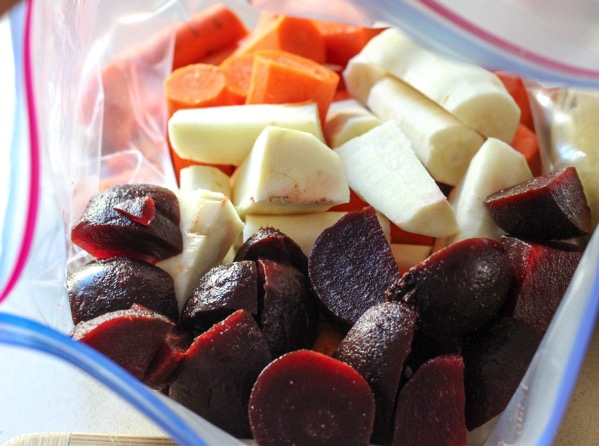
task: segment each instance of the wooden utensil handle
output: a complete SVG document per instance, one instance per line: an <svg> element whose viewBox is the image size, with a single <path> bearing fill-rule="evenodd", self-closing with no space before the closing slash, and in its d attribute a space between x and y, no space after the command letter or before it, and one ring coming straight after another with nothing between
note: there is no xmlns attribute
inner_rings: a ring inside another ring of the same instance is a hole
<svg viewBox="0 0 599 446"><path fill-rule="evenodd" d="M105 446L176 446L176 443L165 437L125 435L95 434L77 433L31 433L16 437L5 442L2 446Z"/></svg>

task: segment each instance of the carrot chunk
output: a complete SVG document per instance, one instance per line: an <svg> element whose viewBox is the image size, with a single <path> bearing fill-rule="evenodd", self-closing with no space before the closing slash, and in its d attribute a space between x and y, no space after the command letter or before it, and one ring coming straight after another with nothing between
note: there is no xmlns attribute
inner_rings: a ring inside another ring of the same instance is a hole
<svg viewBox="0 0 599 446"><path fill-rule="evenodd" d="M433 244L433 238L428 236L413 233L405 231L394 224L392 222L390 225L390 234L392 243L397 243L415 245L429 245L429 246Z"/></svg>
<svg viewBox="0 0 599 446"><path fill-rule="evenodd" d="M254 61L254 56L250 54L248 55L234 55L229 57L220 64L220 67L226 78L227 82L227 86L231 94L235 97L242 103L245 101L249 90L252 74Z"/></svg>
<svg viewBox="0 0 599 446"><path fill-rule="evenodd" d="M535 176L539 176L542 172L542 165L537 136L533 131L521 122L517 128L513 141L512 140L511 146L516 150L524 155L534 177Z"/></svg>
<svg viewBox="0 0 599 446"><path fill-rule="evenodd" d="M534 124L529 100L526 88L521 77L505 72L493 72L502 82L521 110L520 122L527 126L529 129L534 130Z"/></svg>
<svg viewBox="0 0 599 446"><path fill-rule="evenodd" d="M333 71L311 60L285 51L275 50L263 50L255 53L252 77L246 101L247 104L274 103L287 103L312 101L317 104L321 120L324 122L328 108L334 97L339 80L339 76Z"/></svg>
<svg viewBox="0 0 599 446"><path fill-rule="evenodd" d="M322 36L317 28L311 20L270 13L263 12L254 31L250 36L240 47L236 55L251 54L257 51L270 49L275 50L286 51L312 60L319 63L324 63L326 58L325 44Z"/></svg>

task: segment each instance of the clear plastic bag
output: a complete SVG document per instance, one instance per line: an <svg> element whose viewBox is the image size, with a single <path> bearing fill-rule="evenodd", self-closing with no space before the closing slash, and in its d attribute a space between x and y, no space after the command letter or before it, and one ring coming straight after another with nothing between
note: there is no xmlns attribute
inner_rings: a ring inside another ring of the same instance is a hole
<svg viewBox="0 0 599 446"><path fill-rule="evenodd" d="M0 343L29 348L65 359L107 386L102 388L85 383L70 395L58 395L53 411L60 420L59 429L78 431L108 428L109 423L97 423L88 412L75 418L68 412L86 406L88 392L116 392L151 421L146 424L137 421L139 416L123 409L121 423L112 426L121 433L154 434L152 423L182 444L235 444L239 443L175 403L149 390L102 356L65 336L72 326L64 282L67 269L87 258L70 244L68 233L90 196L101 188L114 183L146 182L175 187L174 177L164 137L166 112L162 102L162 83L170 68L174 41L161 33L176 22L187 19L191 13L214 2L206 0L100 0L88 2L38 0L29 4L32 22L25 34L31 42L20 42L20 25L25 19L22 8L13 14L15 44L29 49L36 68L17 73L17 79L29 80L36 104L30 103L29 129L25 105L20 104L10 158L19 171L11 173L8 197L15 220L3 226L0 277L4 301L0 309ZM270 2L254 0L257 5L306 16L310 16L368 24L380 19L402 26L416 38L442 52L469 59L487 67L515 71L546 84L531 83L529 91L535 107L535 124L543 147L545 168L557 167L568 160L567 144L552 144L559 137L553 134L555 110L563 109L566 117L572 115L558 98L563 88L549 88L547 84L598 85L596 47L589 33L581 34L589 59L561 58L568 70L555 70L555 66L516 56L503 48L494 48L492 40L478 40L447 13L443 20L430 14L430 10L450 7L449 2L353 2L340 0L318 3L307 0ZM567 294L516 395L491 434L487 444L551 444L565 410L595 322L599 301L599 239L595 234ZM123 81L121 95L103 91L102 68L113 63ZM18 426L4 431L14 435L21 429L50 429L34 420L2 419L12 413L0 412L0 433L5 425ZM242 1L227 1L252 26L258 11ZM564 55L581 41L559 32ZM127 107L134 119L131 124L118 119L119 107ZM535 1L518 6L502 1L498 7L534 10ZM590 2L579 1L595 15L579 15L579 20L599 17ZM544 54L540 61L562 57L562 53ZM52 377L37 376L52 387ZM548 26L553 23L546 17L538 19ZM466 2L460 8L475 7L474 2ZM70 375L61 371L62 378L68 380ZM569 21L563 27L575 29ZM0 370L0 379L9 375ZM17 379L15 372L6 379Z"/></svg>

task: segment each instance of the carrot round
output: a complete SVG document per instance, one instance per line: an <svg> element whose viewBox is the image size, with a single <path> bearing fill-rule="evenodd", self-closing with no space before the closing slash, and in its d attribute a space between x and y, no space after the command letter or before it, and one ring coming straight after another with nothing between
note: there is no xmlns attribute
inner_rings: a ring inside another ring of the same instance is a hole
<svg viewBox="0 0 599 446"><path fill-rule="evenodd" d="M240 47L236 55L251 54L257 51L271 49L289 52L312 60L319 63L324 63L326 59L326 53L324 40L318 29L311 20L291 17L266 12L261 14L256 30L251 35Z"/></svg>
<svg viewBox="0 0 599 446"><path fill-rule="evenodd" d="M255 53L252 77L246 101L247 104L274 103L289 103L311 101L315 102L318 106L320 118L324 122L328 108L334 97L339 80L339 76L335 72L312 60L283 51L277 50L263 50Z"/></svg>
<svg viewBox="0 0 599 446"><path fill-rule="evenodd" d="M514 138L511 145L514 149L523 154L532 172L533 176L539 176L542 172L542 165L537 137L535 133L521 122L517 128Z"/></svg>
<svg viewBox="0 0 599 446"><path fill-rule="evenodd" d="M200 62L210 55L235 44L249 33L243 22L229 7L221 3L217 3L191 16L190 20L178 26L176 30L176 40L174 51L173 70L192 64Z"/></svg>
<svg viewBox="0 0 599 446"><path fill-rule="evenodd" d="M314 20L313 22L320 33L325 43L326 63L345 66L350 59L360 52L369 40L381 32L385 28L369 28L333 22Z"/></svg>
<svg viewBox="0 0 599 446"><path fill-rule="evenodd" d="M221 63L220 67L226 78L227 82L227 86L231 94L237 98L242 103L244 102L247 96L250 85L252 75L254 60L254 56L250 54L251 55L245 55L231 56Z"/></svg>

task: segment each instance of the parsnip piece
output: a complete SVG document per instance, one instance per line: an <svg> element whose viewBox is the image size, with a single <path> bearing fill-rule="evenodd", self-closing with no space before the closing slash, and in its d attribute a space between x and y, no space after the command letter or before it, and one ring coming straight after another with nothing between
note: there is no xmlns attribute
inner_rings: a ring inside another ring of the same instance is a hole
<svg viewBox="0 0 599 446"><path fill-rule="evenodd" d="M456 62L438 55L416 44L396 28L389 28L370 40L359 55L412 86L467 124L485 136L498 138L508 143L512 141L520 118L520 109L497 76L489 71L475 65Z"/></svg>
<svg viewBox="0 0 599 446"><path fill-rule="evenodd" d="M393 243L390 245L394 257L400 270L407 270L428 258L432 251L432 246L425 245L421 245L399 244Z"/></svg>
<svg viewBox="0 0 599 446"><path fill-rule="evenodd" d="M338 147L349 140L366 132L376 126L382 123L381 119L377 118L367 109L354 99L348 99L342 101L332 102L329 108L325 122L324 129L325 138L330 147L334 148Z"/></svg>
<svg viewBox="0 0 599 446"><path fill-rule="evenodd" d="M376 65L366 58L358 54L351 59L344 70L343 75L346 88L353 98L364 104L366 103L370 90L374 84L386 76L387 74L384 70Z"/></svg>
<svg viewBox="0 0 599 446"><path fill-rule="evenodd" d="M313 103L302 105L292 105L266 104L197 108L179 110L168 121L168 131L171 144L174 150L181 158L211 164L226 164L239 165L248 154L261 131L268 125L273 125L310 132L320 140L324 141L317 105Z"/></svg>
<svg viewBox="0 0 599 446"><path fill-rule="evenodd" d="M225 195L231 196L230 180L229 176L216 167L199 165L195 165L193 166L189 166L180 170L180 190L191 191L198 189L203 189L215 192L219 192Z"/></svg>
<svg viewBox="0 0 599 446"><path fill-rule="evenodd" d="M259 214L292 214L324 211L337 204L349 202L349 189L344 170L338 155L312 134L306 132L272 126L268 126L258 137L250 154L231 177L233 202L240 216L250 213Z"/></svg>
<svg viewBox="0 0 599 446"><path fill-rule="evenodd" d="M477 132L462 122L435 103L405 83L393 77L387 77L373 85L368 97L367 104L371 111L384 120L394 119L402 130L409 138L418 157L435 180L453 186L457 184L464 174L470 161L484 141L483 137Z"/></svg>
<svg viewBox="0 0 599 446"><path fill-rule="evenodd" d="M350 187L366 201L400 228L413 233L439 237L453 235L458 229L454 214L446 198L417 157L408 138L394 121L388 121L359 137L352 139L335 150L342 160Z"/></svg>

